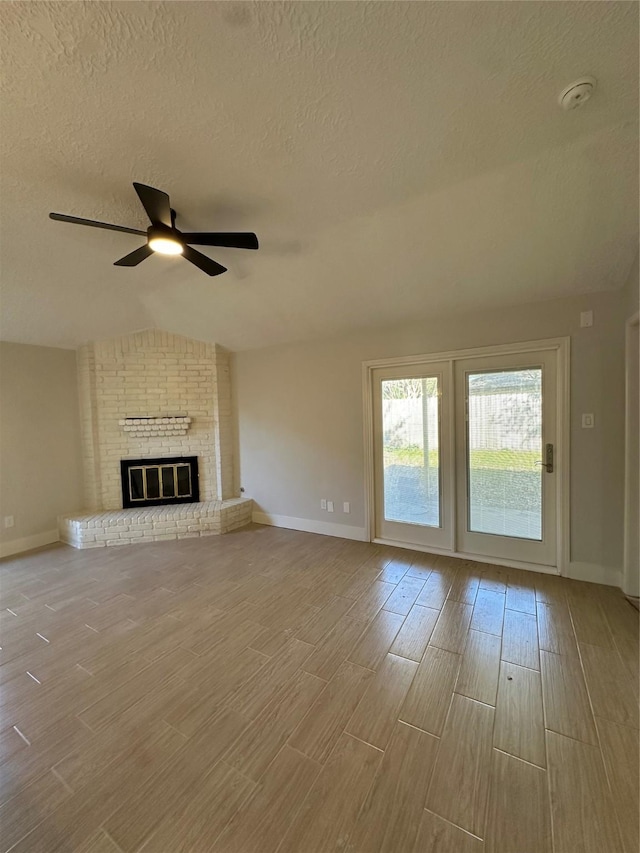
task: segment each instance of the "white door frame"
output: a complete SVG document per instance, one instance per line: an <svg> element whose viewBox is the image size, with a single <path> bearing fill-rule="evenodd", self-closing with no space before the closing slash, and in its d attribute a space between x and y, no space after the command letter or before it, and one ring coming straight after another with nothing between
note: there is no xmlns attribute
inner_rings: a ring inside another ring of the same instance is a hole
<svg viewBox="0 0 640 853"><path fill-rule="evenodd" d="M632 447L635 441L637 453L638 432L631 427L638 422L638 412L632 413L632 406L638 406L638 364L632 367L631 358L637 358L635 351L638 345L631 339L639 334L640 311L626 321L625 349L625 484L624 507L624 539L622 588L624 593L634 598L639 595L640 587L638 576L636 545L633 540L632 530L637 530L639 522L637 505L633 506L633 475L629 461L633 458ZM638 469L634 476L638 478ZM635 382L635 388L631 387Z"/></svg>
<svg viewBox="0 0 640 853"><path fill-rule="evenodd" d="M498 355L518 354L543 350L555 350L557 355L557 417L558 421L556 455L558 477L557 486L557 536L556 573L562 575L568 572L570 559L570 337L557 338L498 345L366 361L362 364L365 492L365 540L463 558L550 573L555 570L532 564L486 557L458 552L455 545L453 551L434 548L421 548L400 543L372 538L375 526L374 438L373 432L373 371L377 368L384 368L396 366L411 366L423 363L449 361L454 362L460 359ZM455 392L450 397L450 406L454 406Z"/></svg>

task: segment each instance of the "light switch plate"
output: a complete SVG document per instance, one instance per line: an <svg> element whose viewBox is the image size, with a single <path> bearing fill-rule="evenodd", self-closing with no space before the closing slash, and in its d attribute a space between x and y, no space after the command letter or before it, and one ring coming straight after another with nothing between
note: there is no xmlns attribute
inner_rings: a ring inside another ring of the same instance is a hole
<svg viewBox="0 0 640 853"><path fill-rule="evenodd" d="M582 414L582 428L593 428L595 423L595 419L593 414Z"/></svg>

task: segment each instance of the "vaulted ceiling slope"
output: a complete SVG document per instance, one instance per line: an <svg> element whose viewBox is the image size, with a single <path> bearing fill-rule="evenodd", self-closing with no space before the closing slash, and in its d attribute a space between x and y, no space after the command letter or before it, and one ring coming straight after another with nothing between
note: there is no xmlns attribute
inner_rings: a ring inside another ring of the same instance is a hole
<svg viewBox="0 0 640 853"><path fill-rule="evenodd" d="M638 4L630 2L122 2L29 2L2 3L2 67L0 158L2 337L9 340L68 347L142 328L159 327L235 349L251 348L431 315L622 287L638 246ZM153 257L135 269L113 267L113 261L140 245L140 237L48 221L50 210L141 228L148 224L130 182L137 180L169 191L182 230L255 230L261 238L260 252L204 249L230 271L211 280L181 258ZM583 108L563 113L556 99L565 86L585 73L598 78L596 94Z"/></svg>

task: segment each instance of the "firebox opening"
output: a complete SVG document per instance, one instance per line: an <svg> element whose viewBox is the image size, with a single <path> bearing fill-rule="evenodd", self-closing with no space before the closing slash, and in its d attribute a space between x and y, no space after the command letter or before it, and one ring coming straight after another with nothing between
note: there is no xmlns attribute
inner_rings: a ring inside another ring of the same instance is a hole
<svg viewBox="0 0 640 853"><path fill-rule="evenodd" d="M154 506L183 503L194 503L199 501L198 463L196 456L148 459L121 460L121 472L123 508Z"/></svg>

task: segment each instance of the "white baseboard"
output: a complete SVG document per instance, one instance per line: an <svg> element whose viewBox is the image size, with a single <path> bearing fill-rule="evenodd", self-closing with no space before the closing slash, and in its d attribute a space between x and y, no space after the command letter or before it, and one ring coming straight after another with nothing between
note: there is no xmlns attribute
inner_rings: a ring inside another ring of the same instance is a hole
<svg viewBox="0 0 640 853"><path fill-rule="evenodd" d="M260 512L253 512L252 519L254 523L278 527L360 541L366 541L365 529L358 527L326 522L322 522L295 517L291 517Z"/></svg>
<svg viewBox="0 0 640 853"><path fill-rule="evenodd" d="M360 541L367 541L365 528L266 513L257 511L252 513L252 522L260 524ZM595 564L573 561L568 566L563 575L572 579L620 587L622 582L622 570ZM520 563L475 555L460 553L433 548L422 548L392 541L375 539L375 543L391 545L455 557L531 570L544 573L557 574L557 568Z"/></svg>
<svg viewBox="0 0 640 853"><path fill-rule="evenodd" d="M6 557L36 548L52 544L59 541L59 534L57 529L3 543L0 543L0 558Z"/></svg>
<svg viewBox="0 0 640 853"><path fill-rule="evenodd" d="M573 579L617 587L621 587L622 581L622 570L600 565L583 562L571 561L568 565L565 576Z"/></svg>

